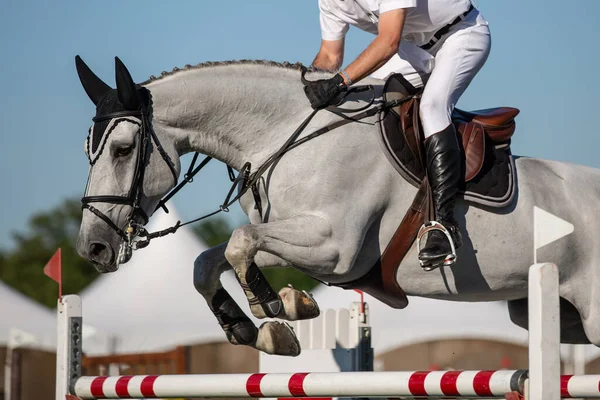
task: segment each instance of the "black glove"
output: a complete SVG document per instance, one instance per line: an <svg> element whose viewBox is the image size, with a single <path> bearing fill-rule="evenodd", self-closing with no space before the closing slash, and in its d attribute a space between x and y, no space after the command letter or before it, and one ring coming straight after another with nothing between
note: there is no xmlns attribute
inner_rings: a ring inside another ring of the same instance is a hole
<svg viewBox="0 0 600 400"><path fill-rule="evenodd" d="M329 79L324 79L308 82L305 85L304 90L310 102L313 109L321 109L333 104L333 101L337 98L340 93L347 91L347 87L342 76L340 74L336 74L335 76Z"/></svg>

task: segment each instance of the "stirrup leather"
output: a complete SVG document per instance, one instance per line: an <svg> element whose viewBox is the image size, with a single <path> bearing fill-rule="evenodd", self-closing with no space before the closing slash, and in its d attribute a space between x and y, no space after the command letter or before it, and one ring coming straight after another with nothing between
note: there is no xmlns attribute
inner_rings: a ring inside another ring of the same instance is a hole
<svg viewBox="0 0 600 400"><path fill-rule="evenodd" d="M456 250L454 241L449 231L445 226L440 223L436 221L430 221L423 224L420 229L417 235L417 248L419 252L422 250L421 243L421 238L428 233L435 230L438 230L444 233L450 244L451 248L451 253L447 255L445 259L442 264L433 264L430 262L424 261L419 258L420 266L426 271L431 271L441 266L451 266L456 262L457 258Z"/></svg>

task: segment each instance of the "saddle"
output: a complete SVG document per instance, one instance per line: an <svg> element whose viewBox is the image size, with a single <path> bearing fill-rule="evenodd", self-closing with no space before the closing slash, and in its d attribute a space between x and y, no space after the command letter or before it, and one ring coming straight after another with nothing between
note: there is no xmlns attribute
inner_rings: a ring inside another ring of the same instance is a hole
<svg viewBox="0 0 600 400"><path fill-rule="evenodd" d="M384 87L384 102L397 102L397 106L382 109L379 120L380 142L389 161L403 178L419 189L410 207L379 260L365 276L354 281L337 285L346 288L360 289L394 308L405 308L408 304L408 299L396 279L396 272L400 264L411 248L423 223L433 219L433 209L422 148L424 139L419 116L419 107L421 92L413 87L399 73L390 77ZM457 133L457 138L463 154L463 166L464 178L459 193L466 201L494 208L503 208L512 203L516 190L516 171L510 148L511 138L516 129L515 118L519 113L519 109L508 107L472 111L454 110L452 117Z"/></svg>

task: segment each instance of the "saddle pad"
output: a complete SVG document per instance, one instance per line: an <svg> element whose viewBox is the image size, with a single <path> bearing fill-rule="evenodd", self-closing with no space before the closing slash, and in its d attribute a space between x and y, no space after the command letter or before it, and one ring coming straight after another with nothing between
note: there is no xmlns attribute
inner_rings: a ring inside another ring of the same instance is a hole
<svg viewBox="0 0 600 400"><path fill-rule="evenodd" d="M516 171L513 158L510 149L509 142L497 145L487 138L487 134L482 131L476 134L486 136L481 144L485 149L485 156L482 164L478 172L472 176L468 182L462 184L460 194L468 201L473 203L496 208L507 207L512 201L516 191ZM399 115L393 110L382 110L379 120L379 136L382 147L387 158L398 172L409 182L417 188L421 183L425 174L411 144L406 142L405 135L398 132L398 128L402 122Z"/></svg>

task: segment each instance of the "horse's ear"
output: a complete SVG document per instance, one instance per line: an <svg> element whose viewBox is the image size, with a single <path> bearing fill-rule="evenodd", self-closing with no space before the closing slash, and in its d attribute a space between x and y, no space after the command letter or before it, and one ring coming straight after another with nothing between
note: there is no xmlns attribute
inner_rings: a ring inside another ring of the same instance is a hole
<svg viewBox="0 0 600 400"><path fill-rule="evenodd" d="M92 72L92 71L78 55L75 58L77 72L84 90L95 105L112 89Z"/></svg>
<svg viewBox="0 0 600 400"><path fill-rule="evenodd" d="M121 60L115 56L116 79L118 98L122 105L128 110L134 110L138 109L140 105L136 86L129 72Z"/></svg>

